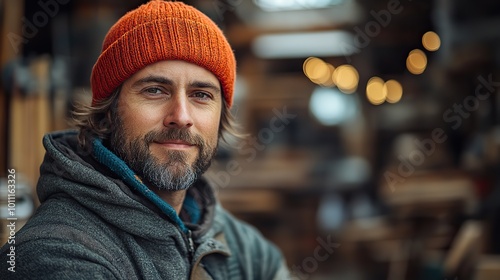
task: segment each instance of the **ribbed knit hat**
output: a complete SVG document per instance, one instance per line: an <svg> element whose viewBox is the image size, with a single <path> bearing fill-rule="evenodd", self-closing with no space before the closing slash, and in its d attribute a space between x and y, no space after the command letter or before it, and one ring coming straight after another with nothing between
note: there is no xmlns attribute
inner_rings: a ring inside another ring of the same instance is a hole
<svg viewBox="0 0 500 280"><path fill-rule="evenodd" d="M223 33L211 19L193 7L180 2L171 2L159 0L153 0L127 13L111 27L104 40L101 53L93 68L91 76L91 86L93 95L92 104L111 95L113 91L132 75L149 64L164 60L183 60L198 65L212 72L219 80L228 107L232 105L233 90L236 72L236 64L234 54Z"/></svg>

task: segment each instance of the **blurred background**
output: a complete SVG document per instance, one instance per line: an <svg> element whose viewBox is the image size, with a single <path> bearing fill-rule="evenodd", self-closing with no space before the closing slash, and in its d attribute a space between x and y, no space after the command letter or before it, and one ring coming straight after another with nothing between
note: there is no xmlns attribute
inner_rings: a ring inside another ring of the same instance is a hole
<svg viewBox="0 0 500 280"><path fill-rule="evenodd" d="M491 0L466 1L460 0L190 0L185 2L196 7L213 19L223 30L234 49L239 64L233 112L249 138L220 147L216 160L206 175L214 184L222 204L237 216L253 225L282 249L294 279L458 279L500 280L500 113L500 2ZM16 209L20 224L28 218L38 204L35 192L39 166L45 153L40 140L46 132L69 128L67 118L74 102L91 102L89 79L92 67L100 52L102 40L110 26L127 11L145 2L138 0L4 0L0 2L1 41L0 135L0 176L6 178L10 169L16 169ZM1 180L1 223L6 221L8 204L6 179ZM2 226L2 244L6 239L6 227Z"/></svg>

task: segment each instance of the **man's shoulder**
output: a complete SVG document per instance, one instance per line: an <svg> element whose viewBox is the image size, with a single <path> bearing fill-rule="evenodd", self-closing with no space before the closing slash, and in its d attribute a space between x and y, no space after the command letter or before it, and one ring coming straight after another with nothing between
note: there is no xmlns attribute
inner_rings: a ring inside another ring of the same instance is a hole
<svg viewBox="0 0 500 280"><path fill-rule="evenodd" d="M49 225L27 228L15 236L15 243L10 244L6 243L0 250L0 260L3 273L8 270L3 267L7 264L16 272L9 275L10 279L74 279L78 277L93 279L100 277L111 279L118 274L112 265L114 256L107 252L105 246L101 243L89 237L89 235L83 231L66 226L59 226Z"/></svg>
<svg viewBox="0 0 500 280"><path fill-rule="evenodd" d="M240 250L245 249L253 254L262 255L267 255L272 258L282 259L281 253L277 247L273 243L263 236L261 232L254 226L236 217L221 206L219 204L216 208L216 215L215 219L218 224L222 225L223 231L226 237L228 244L232 249L237 248Z"/></svg>
<svg viewBox="0 0 500 280"><path fill-rule="evenodd" d="M48 225L61 223L68 224L74 224L74 226L88 226L83 224L94 218L94 214L75 200L64 194L58 194L43 202L37 209L33 215L28 221L27 225L33 224L36 225Z"/></svg>
<svg viewBox="0 0 500 280"><path fill-rule="evenodd" d="M69 279L75 276L74 273L69 273L72 267L80 267L82 275L91 279L91 275L111 275L112 266L108 265L117 257L109 250L117 247L106 241L113 238L108 234L95 234L99 226L91 222L92 218L83 207L79 207L70 200L62 198L51 199L42 204L30 219L15 235L14 240L0 248L0 262L5 263L8 252L15 251L16 275L20 277L12 279ZM89 260L80 262L82 260Z"/></svg>
<svg viewBox="0 0 500 280"><path fill-rule="evenodd" d="M21 229L16 233L17 244L28 243L38 240L48 239L55 240L59 240L62 242L89 243L93 243L97 244L97 240L104 238L102 230L102 225L99 225L98 219L96 215L75 201L65 196L59 196L48 200L41 204L33 215ZM98 231L102 233L98 235L93 233Z"/></svg>

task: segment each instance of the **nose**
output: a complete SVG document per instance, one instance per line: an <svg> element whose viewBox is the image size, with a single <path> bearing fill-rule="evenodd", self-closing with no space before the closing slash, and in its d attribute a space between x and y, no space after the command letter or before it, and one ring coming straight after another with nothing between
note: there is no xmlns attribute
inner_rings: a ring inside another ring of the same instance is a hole
<svg viewBox="0 0 500 280"><path fill-rule="evenodd" d="M185 95L178 94L168 103L167 113L164 119L163 123L165 127L178 128L187 128L193 126L193 119L192 119L187 98Z"/></svg>

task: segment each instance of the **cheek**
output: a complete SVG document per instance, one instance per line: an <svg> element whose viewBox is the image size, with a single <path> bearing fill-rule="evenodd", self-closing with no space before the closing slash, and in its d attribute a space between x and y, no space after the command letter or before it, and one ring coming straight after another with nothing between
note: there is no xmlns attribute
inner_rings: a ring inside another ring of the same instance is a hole
<svg viewBox="0 0 500 280"><path fill-rule="evenodd" d="M218 117L210 116L211 117L201 118L199 119L198 126L200 130L207 142L209 142L211 146L215 146L218 140L219 130L220 119Z"/></svg>
<svg viewBox="0 0 500 280"><path fill-rule="evenodd" d="M120 113L123 123L124 128L127 134L135 138L143 136L150 131L155 129L159 122L161 125L161 117L159 117L151 110L146 110L143 108L137 108L133 106L129 106L126 104L121 107ZM157 120L160 119L160 121Z"/></svg>

